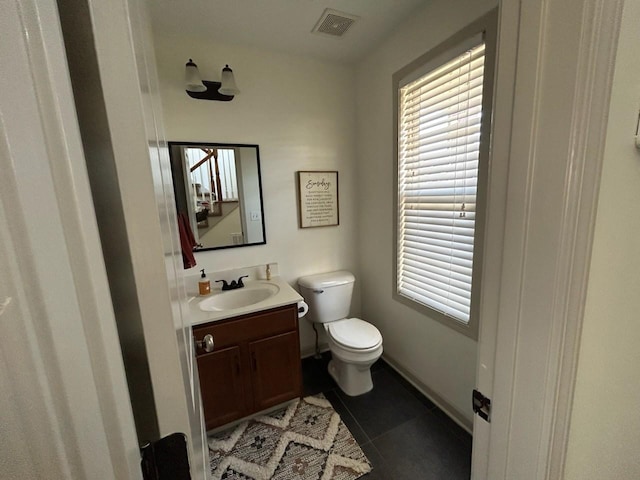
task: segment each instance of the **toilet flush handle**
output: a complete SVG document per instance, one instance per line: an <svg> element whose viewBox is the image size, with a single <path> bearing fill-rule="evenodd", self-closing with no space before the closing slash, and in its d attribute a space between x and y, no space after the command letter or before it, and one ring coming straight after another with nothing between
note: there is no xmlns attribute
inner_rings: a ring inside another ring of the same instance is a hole
<svg viewBox="0 0 640 480"><path fill-rule="evenodd" d="M317 294L321 294L324 293L324 290L318 289L314 289L313 292Z"/></svg>

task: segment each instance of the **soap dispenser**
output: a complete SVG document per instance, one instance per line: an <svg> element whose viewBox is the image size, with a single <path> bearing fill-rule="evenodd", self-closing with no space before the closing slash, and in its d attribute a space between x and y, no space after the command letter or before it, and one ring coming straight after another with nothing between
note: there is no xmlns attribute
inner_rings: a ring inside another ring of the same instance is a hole
<svg viewBox="0 0 640 480"><path fill-rule="evenodd" d="M204 269L201 270L201 278L198 284L199 286L199 293L201 296L205 296L210 294L211 293L211 289L210 280L206 277Z"/></svg>

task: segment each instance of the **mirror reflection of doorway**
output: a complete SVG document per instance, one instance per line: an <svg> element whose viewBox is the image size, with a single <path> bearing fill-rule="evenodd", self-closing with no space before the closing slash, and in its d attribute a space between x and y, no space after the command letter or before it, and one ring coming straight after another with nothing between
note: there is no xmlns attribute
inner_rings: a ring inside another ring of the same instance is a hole
<svg viewBox="0 0 640 480"><path fill-rule="evenodd" d="M193 233L197 245L194 251L260 244L265 242L258 145L250 145L186 142L169 142L177 212L185 216Z"/></svg>
<svg viewBox="0 0 640 480"><path fill-rule="evenodd" d="M208 244L207 236L215 236L214 227L224 220L230 233L233 245L244 244L244 234L241 223L240 206L238 195L238 175L234 148L220 148L200 147L198 148L187 148L183 150L189 189L189 200L195 213L195 223L192 227L198 244Z"/></svg>

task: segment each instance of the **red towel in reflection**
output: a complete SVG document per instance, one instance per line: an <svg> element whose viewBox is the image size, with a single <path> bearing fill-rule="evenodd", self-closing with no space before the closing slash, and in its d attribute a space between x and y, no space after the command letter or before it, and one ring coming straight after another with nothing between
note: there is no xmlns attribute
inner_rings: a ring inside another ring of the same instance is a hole
<svg viewBox="0 0 640 480"><path fill-rule="evenodd" d="M193 252L193 249L196 245L195 238L189 224L188 219L184 213L178 213L178 223L180 240L182 252L184 268L187 269L197 266Z"/></svg>

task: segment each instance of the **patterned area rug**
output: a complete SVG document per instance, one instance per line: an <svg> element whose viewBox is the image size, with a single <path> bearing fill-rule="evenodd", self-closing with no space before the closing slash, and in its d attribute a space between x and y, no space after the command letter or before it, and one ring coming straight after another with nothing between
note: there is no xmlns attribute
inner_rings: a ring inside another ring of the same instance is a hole
<svg viewBox="0 0 640 480"><path fill-rule="evenodd" d="M242 423L228 430L209 436L210 460L211 471L213 479L264 480L353 480L371 471L371 465L355 440L329 402L321 394L297 400L287 407Z"/></svg>

